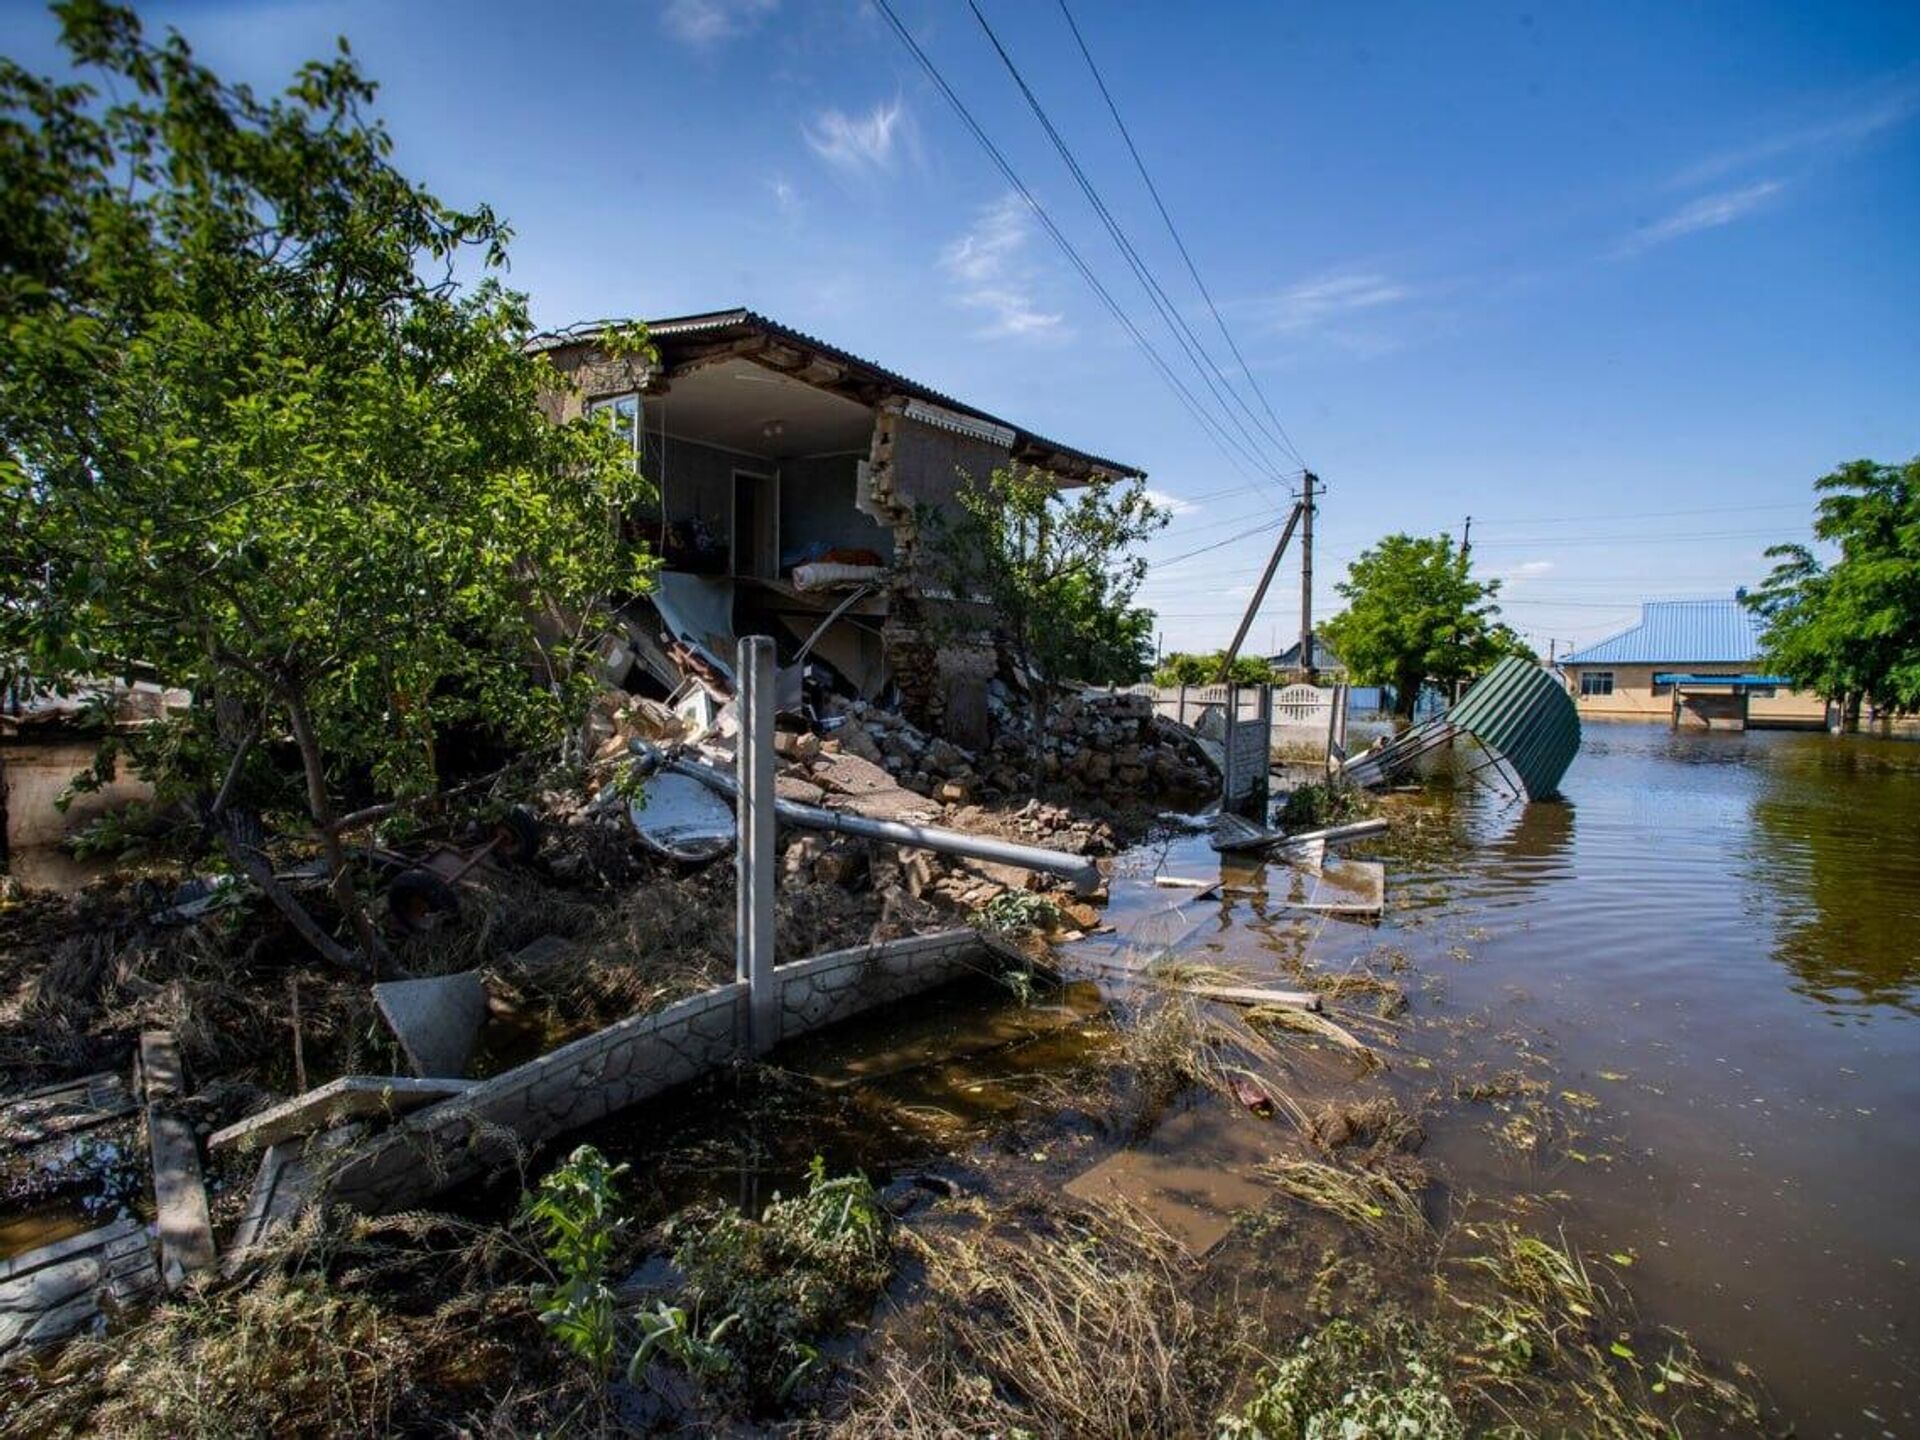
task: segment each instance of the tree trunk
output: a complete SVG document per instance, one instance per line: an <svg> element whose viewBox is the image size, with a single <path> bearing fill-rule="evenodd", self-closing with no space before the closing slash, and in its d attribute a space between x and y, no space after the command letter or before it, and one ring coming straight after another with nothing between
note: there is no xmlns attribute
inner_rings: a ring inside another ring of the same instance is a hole
<svg viewBox="0 0 1920 1440"><path fill-rule="evenodd" d="M384 951L352 883L352 877L346 867L344 850L335 829L326 783L323 760L306 706L304 695L297 687L282 684L281 693L287 706L292 729L303 760L310 815L318 830L331 881L332 894L355 935L370 967L378 978Z"/></svg>
<svg viewBox="0 0 1920 1440"><path fill-rule="evenodd" d="M1410 680L1404 675L1396 679L1394 713L1410 724L1413 720L1417 706L1421 682L1421 677L1416 675Z"/></svg>
<svg viewBox="0 0 1920 1440"><path fill-rule="evenodd" d="M259 851L238 838L233 827L231 812L222 812L215 817L215 830L229 859L268 899L302 938L329 963L356 970L368 970L368 962L347 949L326 933L300 903L274 876L271 868Z"/></svg>
<svg viewBox="0 0 1920 1440"><path fill-rule="evenodd" d="M1858 734L1860 729L1861 713L1863 698L1862 692L1856 690L1847 692L1843 704L1843 732L1847 734Z"/></svg>

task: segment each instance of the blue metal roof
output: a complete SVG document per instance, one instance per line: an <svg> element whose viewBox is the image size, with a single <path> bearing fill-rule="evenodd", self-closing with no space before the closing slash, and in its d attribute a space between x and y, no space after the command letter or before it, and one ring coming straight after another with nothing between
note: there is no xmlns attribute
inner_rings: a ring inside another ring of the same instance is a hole
<svg viewBox="0 0 1920 1440"><path fill-rule="evenodd" d="M1640 623L1631 629L1561 658L1564 665L1641 664L1749 663L1761 654L1760 627L1755 617L1736 599L1716 600L1652 601L1643 603Z"/></svg>

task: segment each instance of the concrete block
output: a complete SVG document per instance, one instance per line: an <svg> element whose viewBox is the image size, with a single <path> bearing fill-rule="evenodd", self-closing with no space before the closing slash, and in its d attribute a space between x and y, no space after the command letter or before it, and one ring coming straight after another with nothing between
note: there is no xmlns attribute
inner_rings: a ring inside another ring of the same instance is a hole
<svg viewBox="0 0 1920 1440"><path fill-rule="evenodd" d="M394 1115L473 1090L476 1081L390 1077L346 1076L258 1113L212 1134L208 1143L209 1152L217 1153L238 1146L262 1148L331 1126L349 1118Z"/></svg>
<svg viewBox="0 0 1920 1440"><path fill-rule="evenodd" d="M475 1040L488 1011L485 984L477 971L451 975L377 984L372 987L374 999L417 1075L426 1078L457 1078L463 1075Z"/></svg>

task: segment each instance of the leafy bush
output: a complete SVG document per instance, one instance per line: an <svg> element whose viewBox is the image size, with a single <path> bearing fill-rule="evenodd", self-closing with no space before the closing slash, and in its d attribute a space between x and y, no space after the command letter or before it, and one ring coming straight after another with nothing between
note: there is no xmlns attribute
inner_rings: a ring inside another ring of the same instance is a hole
<svg viewBox="0 0 1920 1440"><path fill-rule="evenodd" d="M614 1297L605 1279L623 1224L614 1212L618 1199L616 1183L627 1167L610 1165L597 1149L584 1145L546 1176L524 1202L523 1212L540 1237L544 1251L564 1277L559 1285L538 1287L534 1296L543 1322L563 1344L584 1359L595 1375L603 1378L612 1372L616 1341Z"/></svg>
<svg viewBox="0 0 1920 1440"><path fill-rule="evenodd" d="M1409 1333L1395 1334L1385 1344L1350 1322L1335 1319L1303 1339L1296 1351L1263 1373L1258 1391L1237 1415L1221 1416L1217 1429L1218 1440L1453 1440L1466 1434L1436 1367Z"/></svg>
<svg viewBox="0 0 1920 1440"><path fill-rule="evenodd" d="M690 1211L673 1221L674 1261L685 1277L683 1310L664 1307L642 1322L647 1333L633 1370L637 1376L655 1355L677 1364L695 1378L760 1408L776 1404L819 1365L818 1339L867 1310L890 1274L891 1256L885 1215L873 1186L861 1175L828 1178L822 1159L814 1157L807 1192L787 1200L777 1196L757 1221L728 1206Z"/></svg>
<svg viewBox="0 0 1920 1440"><path fill-rule="evenodd" d="M1281 828L1288 830L1311 829L1334 825L1363 816L1372 809L1367 793L1354 786L1315 782L1299 786L1288 795L1279 812L1278 821Z"/></svg>

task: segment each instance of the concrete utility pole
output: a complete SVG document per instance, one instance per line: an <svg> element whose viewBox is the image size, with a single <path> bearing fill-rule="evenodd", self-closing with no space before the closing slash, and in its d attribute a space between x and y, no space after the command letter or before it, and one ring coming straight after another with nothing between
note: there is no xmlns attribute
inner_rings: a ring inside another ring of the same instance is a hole
<svg viewBox="0 0 1920 1440"><path fill-rule="evenodd" d="M1294 505L1230 645L1225 653L1216 683L1227 683L1232 667L1297 525L1302 517L1304 501Z"/></svg>
<svg viewBox="0 0 1920 1440"><path fill-rule="evenodd" d="M765 636L747 636L738 640L736 654L738 732L736 760L737 798L736 979L749 985L750 1046L753 1053L764 1053L778 1041L778 995L773 982L774 950L774 885L776 858L776 811L774 735L776 700L774 640Z"/></svg>
<svg viewBox="0 0 1920 1440"><path fill-rule="evenodd" d="M1312 613L1313 559L1313 526L1317 478L1312 471L1303 471L1304 483L1302 522L1301 615L1299 660L1307 682L1312 684L1317 677Z"/></svg>

